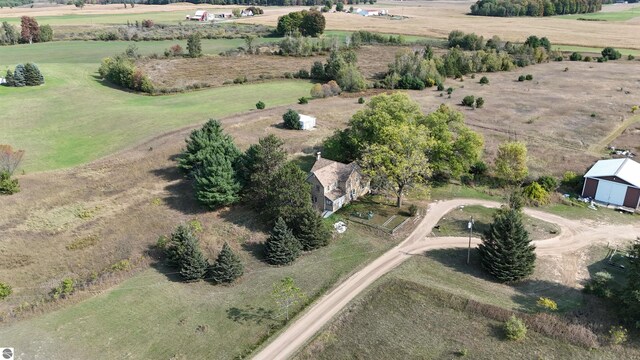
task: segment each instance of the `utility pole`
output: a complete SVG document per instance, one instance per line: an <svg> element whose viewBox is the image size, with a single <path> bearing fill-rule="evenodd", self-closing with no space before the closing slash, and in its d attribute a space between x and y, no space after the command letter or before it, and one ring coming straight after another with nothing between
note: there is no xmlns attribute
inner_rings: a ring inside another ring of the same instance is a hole
<svg viewBox="0 0 640 360"><path fill-rule="evenodd" d="M468 223L469 235L469 242L468 249L467 264L471 263L470 262L470 256L471 244L471 240L474 222L472 215Z"/></svg>

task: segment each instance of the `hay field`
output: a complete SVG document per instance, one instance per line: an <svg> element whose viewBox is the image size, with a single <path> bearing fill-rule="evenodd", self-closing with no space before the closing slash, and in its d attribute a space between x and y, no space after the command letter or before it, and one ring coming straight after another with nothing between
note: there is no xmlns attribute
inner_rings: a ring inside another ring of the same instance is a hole
<svg viewBox="0 0 640 360"><path fill-rule="evenodd" d="M379 32L426 36L444 38L451 31L457 29L482 35L486 37L497 35L506 41L524 41L529 35L546 36L555 44L573 45L595 47L613 46L621 48L640 49L640 38L637 37L640 27L635 20L617 22L581 21L560 17L530 18L526 17L508 18L472 16L466 15L472 2L466 1L413 1L400 3L386 0L369 7L381 9L387 8L391 14L406 16L406 20L392 20L375 17L364 17L352 14L340 13L326 13L327 29L338 30L366 30ZM300 9L290 8L267 9L264 16L248 19L242 19L237 21L276 26L278 17L285 13Z"/></svg>

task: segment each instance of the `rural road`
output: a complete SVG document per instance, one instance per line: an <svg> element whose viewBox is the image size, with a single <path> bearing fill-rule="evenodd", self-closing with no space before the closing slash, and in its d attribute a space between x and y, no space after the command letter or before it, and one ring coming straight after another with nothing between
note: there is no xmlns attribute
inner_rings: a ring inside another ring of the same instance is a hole
<svg viewBox="0 0 640 360"><path fill-rule="evenodd" d="M457 199L432 203L429 207L426 215L419 224L405 240L379 257L361 270L354 274L329 293L322 297L275 339L254 356L253 360L272 359L288 359L312 337L354 298L376 280L414 255L422 255L426 250L468 246L468 237L428 237L433 228L444 215L460 206L477 205L488 207L499 207L500 203L489 201L469 199ZM537 255L550 255L571 252L591 244L605 242L612 234L616 234L616 239L635 239L640 229L639 225L595 225L584 222L571 220L533 209L525 209L525 214L545 221L557 224L561 230L558 236L545 240L535 241ZM477 245L479 239L474 239L472 244Z"/></svg>

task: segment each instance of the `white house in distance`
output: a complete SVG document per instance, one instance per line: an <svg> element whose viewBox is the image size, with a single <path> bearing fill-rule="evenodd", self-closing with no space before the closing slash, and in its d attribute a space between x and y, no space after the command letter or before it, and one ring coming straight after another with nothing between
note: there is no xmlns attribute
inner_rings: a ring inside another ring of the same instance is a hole
<svg viewBox="0 0 640 360"><path fill-rule="evenodd" d="M210 21L214 19L214 18L213 14L211 14L204 10L197 10L194 15L186 15L186 19L188 20L199 21Z"/></svg>
<svg viewBox="0 0 640 360"><path fill-rule="evenodd" d="M299 120L301 127L302 130L309 130L313 129L316 125L316 118L308 115L299 114L300 120Z"/></svg>
<svg viewBox="0 0 640 360"><path fill-rule="evenodd" d="M589 197L598 202L610 205L621 206L637 210L640 205L640 164L628 158L617 159L601 160L595 163L591 168L584 176L585 180L582 193L582 197Z"/></svg>

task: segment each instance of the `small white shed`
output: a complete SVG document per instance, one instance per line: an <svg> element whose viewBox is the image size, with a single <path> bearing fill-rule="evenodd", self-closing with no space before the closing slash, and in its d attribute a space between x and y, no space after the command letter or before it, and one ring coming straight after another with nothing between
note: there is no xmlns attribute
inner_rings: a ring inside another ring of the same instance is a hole
<svg viewBox="0 0 640 360"><path fill-rule="evenodd" d="M299 114L300 118L301 129L304 130L309 130L315 127L316 125L316 118L308 115Z"/></svg>

